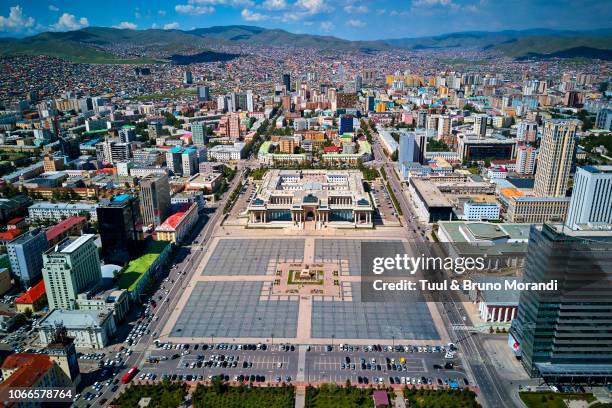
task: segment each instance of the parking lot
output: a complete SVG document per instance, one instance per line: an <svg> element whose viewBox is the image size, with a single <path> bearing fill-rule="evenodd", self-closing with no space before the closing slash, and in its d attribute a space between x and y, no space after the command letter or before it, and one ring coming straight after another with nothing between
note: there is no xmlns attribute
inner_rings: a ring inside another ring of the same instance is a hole
<svg viewBox="0 0 612 408"><path fill-rule="evenodd" d="M384 185L379 181L375 181L371 183L371 194L373 197L380 216L383 224L394 223L398 223L399 221L397 214L390 197Z"/></svg>
<svg viewBox="0 0 612 408"><path fill-rule="evenodd" d="M456 358L447 358L446 350L433 346L407 347L387 345L374 349L375 346L322 345L302 347L285 345L262 345L265 349L248 350L244 348L237 350L235 345L215 345L205 344L206 350L200 344L196 350L194 344L187 350L178 345L177 349L160 349L152 351L148 362L143 366L138 379L174 380L201 381L208 381L215 376L221 376L230 381L250 381L252 375L256 382L296 381L313 383L322 382L332 382L343 383L349 380L354 384L382 383L387 385L404 384L466 387L465 373ZM304 364L300 375L299 359L304 353ZM219 349L218 346L235 348Z"/></svg>

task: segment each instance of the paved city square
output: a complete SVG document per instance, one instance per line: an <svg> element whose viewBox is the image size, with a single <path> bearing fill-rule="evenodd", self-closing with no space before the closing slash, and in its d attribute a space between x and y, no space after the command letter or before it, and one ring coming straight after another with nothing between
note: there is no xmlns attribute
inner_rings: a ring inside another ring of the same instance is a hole
<svg viewBox="0 0 612 408"><path fill-rule="evenodd" d="M227 341L286 342L302 344L326 344L330 342L364 344L382 340L408 344L444 344L446 337L435 308L425 302L395 303L361 301L360 255L362 242L385 242L399 252L404 250L405 242L395 239L372 239L368 240L306 236L302 238L231 239L220 237L211 243L211 249L197 269L192 281L187 284L178 304L161 335L162 339L179 342ZM329 284L313 282L311 287L301 282L292 293L291 284L287 284L286 271L282 272L291 262L295 265L315 265L326 270L327 275L333 270L336 290L329 290Z"/></svg>

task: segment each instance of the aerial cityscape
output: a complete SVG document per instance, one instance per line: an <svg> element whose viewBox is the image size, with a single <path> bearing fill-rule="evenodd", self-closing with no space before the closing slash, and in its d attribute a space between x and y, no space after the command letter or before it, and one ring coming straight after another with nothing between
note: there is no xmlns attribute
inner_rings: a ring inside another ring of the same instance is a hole
<svg viewBox="0 0 612 408"><path fill-rule="evenodd" d="M612 408L612 6L607 1L373 0L328 0L22 1L0 3L0 407L391 408Z"/></svg>

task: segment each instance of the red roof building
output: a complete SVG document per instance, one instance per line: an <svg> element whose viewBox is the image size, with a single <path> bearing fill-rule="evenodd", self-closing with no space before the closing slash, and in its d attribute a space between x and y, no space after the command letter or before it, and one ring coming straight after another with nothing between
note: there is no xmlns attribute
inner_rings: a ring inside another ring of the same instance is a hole
<svg viewBox="0 0 612 408"><path fill-rule="evenodd" d="M198 220L197 203L187 203L182 205L178 211L167 218L161 225L156 228L156 240L161 241L169 241L174 243L181 242L186 236Z"/></svg>
<svg viewBox="0 0 612 408"><path fill-rule="evenodd" d="M58 387L65 387L71 385L71 381L62 370L48 355L40 354L18 353L8 356L0 368L1 369L4 380L0 385L0 395L8 395L8 390L18 388L35 388ZM18 401L6 403L3 406L7 407L20 406Z"/></svg>
<svg viewBox="0 0 612 408"><path fill-rule="evenodd" d="M375 390L373 393L373 397L374 407L377 408L389 407L389 400L387 392L383 390Z"/></svg>
<svg viewBox="0 0 612 408"><path fill-rule="evenodd" d="M336 146L328 146L324 147L324 153L340 153L340 148Z"/></svg>
<svg viewBox="0 0 612 408"><path fill-rule="evenodd" d="M9 230L0 232L0 244L5 244L11 241L21 235L23 231L19 229L7 229Z"/></svg>
<svg viewBox="0 0 612 408"><path fill-rule="evenodd" d="M32 287L22 295L15 300L15 304L18 311L22 313L28 308L34 311L40 310L46 303L46 294L44 282L42 279L41 281Z"/></svg>
<svg viewBox="0 0 612 408"><path fill-rule="evenodd" d="M66 237L70 235L81 235L84 226L86 222L86 218L79 216L72 216L49 228L46 232L46 237L48 242L50 246L54 245Z"/></svg>

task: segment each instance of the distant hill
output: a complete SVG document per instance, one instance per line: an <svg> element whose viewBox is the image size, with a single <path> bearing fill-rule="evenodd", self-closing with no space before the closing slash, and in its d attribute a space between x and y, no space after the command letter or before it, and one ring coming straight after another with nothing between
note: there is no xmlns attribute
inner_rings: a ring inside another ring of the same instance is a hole
<svg viewBox="0 0 612 408"><path fill-rule="evenodd" d="M585 52L584 57L591 58L586 55L597 55L586 51L585 47L604 50L612 50L612 29L605 29L582 31L539 29L530 30L510 30L495 32L487 32L479 31L452 33L428 37L391 39L383 41L387 44L407 49L417 50L428 49L473 49L497 51L514 58L520 58L530 55L560 53L558 58L564 58L563 50L577 49L567 55Z"/></svg>
<svg viewBox="0 0 612 408"><path fill-rule="evenodd" d="M605 56L607 51L612 50L612 29L584 31L570 31L539 29L516 31L484 32L480 31L453 33L429 37L392 39L376 41L351 41L335 37L292 33L279 29L267 29L255 26L234 25L192 29L187 31L151 29L143 30L133 30L102 27L90 27L70 32L46 32L22 39L0 38L0 55L46 55L79 62L100 63L149 63L161 60L188 63L199 58L208 61L212 59L223 60L230 57L210 51L215 46L237 44L307 48L352 52L370 52L400 48L413 50L444 49L477 49L503 53L514 58L556 55L559 58L588 57ZM132 51L133 57L118 56L113 53L118 49Z"/></svg>
<svg viewBox="0 0 612 408"><path fill-rule="evenodd" d="M105 63L120 62L154 61L150 59L133 59L120 58L107 51L110 47L132 46L139 47L147 54L167 54L168 59L172 56L183 55L189 50L210 51L210 46L217 45L246 43L254 45L286 46L347 51L369 51L393 48L383 42L363 41L351 41L329 36L321 36L302 34L295 34L279 29L267 29L250 26L217 26L206 28L200 28L188 31L151 29L143 30L133 30L102 27L90 27L79 30L66 32L47 32L20 39L7 38L1 40L0 55L47 55L80 62Z"/></svg>

